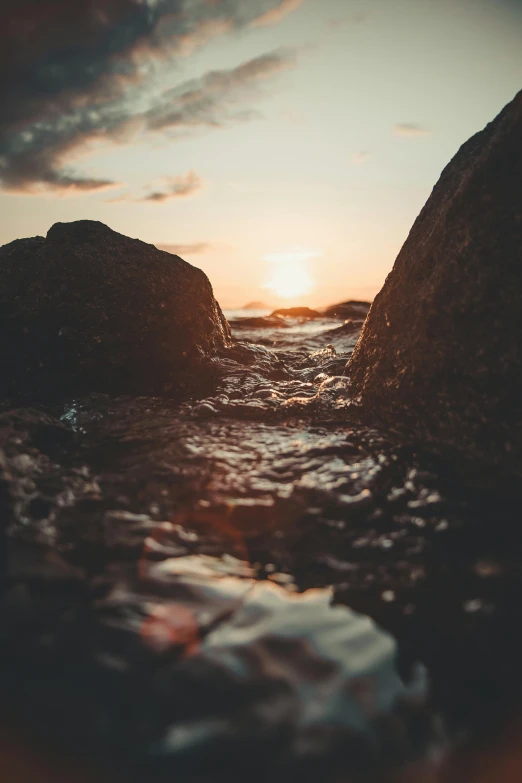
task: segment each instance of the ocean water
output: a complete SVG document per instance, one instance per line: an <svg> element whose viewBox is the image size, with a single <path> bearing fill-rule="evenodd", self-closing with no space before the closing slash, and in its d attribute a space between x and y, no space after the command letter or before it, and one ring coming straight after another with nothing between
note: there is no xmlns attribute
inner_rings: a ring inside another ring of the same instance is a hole
<svg viewBox="0 0 522 783"><path fill-rule="evenodd" d="M131 764L133 779L226 780L336 780L363 768L382 775L413 758L427 758L465 737L490 736L522 704L521 643L513 631L520 619L522 547L517 487L435 445L406 443L398 434L361 424L345 367L360 333L361 321L320 318L270 320L266 311L227 311L234 338L234 347L212 360L212 383L205 393L180 402L156 397L112 397L98 394L72 400L56 412L71 439L52 449L59 425L49 424L48 439L32 437L27 413L5 419L2 443L16 490L10 531L9 588L2 614L2 702L55 743L92 751L103 763Z"/></svg>

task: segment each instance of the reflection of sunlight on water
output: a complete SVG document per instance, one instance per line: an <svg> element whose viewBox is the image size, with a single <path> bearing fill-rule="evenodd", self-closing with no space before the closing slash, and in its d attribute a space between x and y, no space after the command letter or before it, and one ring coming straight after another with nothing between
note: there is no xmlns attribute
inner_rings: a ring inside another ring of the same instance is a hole
<svg viewBox="0 0 522 783"><path fill-rule="evenodd" d="M296 322L296 319L291 319L289 327L285 330L285 334L295 334L312 335L330 331L336 327L340 326L343 322L339 321L325 321L317 320Z"/></svg>
<svg viewBox="0 0 522 783"><path fill-rule="evenodd" d="M175 603L168 605L160 605L155 607L142 623L141 632L141 637L146 644L159 652L175 647L182 647L187 655L193 654L198 650L199 642L199 631L196 619L188 608Z"/></svg>
<svg viewBox="0 0 522 783"><path fill-rule="evenodd" d="M316 286L305 263L310 259L321 255L315 251L297 249L292 251L271 254L263 257L263 261L268 261L276 266L267 283L263 287L270 289L277 295L281 297L291 299L311 293Z"/></svg>
<svg viewBox="0 0 522 783"><path fill-rule="evenodd" d="M218 557L195 555L172 558L151 565L147 576L148 601L144 605L148 613L141 626L141 639L147 647L161 653L174 650L185 658L196 657L197 679L208 693L216 692L215 709L219 709L221 720L216 732L204 737L203 742L217 740L225 724L229 736L236 735L240 742L242 729L235 708L227 712L227 702L234 694L238 681L256 683L291 701L292 711L287 718L280 712L281 698L276 698L258 714L267 735L288 718L293 726L296 712L302 729L335 725L347 732L371 732L372 720L378 716L394 722L400 710L416 710L424 704L427 687L426 672L422 666L417 667L407 683L401 679L396 667L397 642L368 617L333 603L333 591L329 588L309 590L297 595L267 580L256 581L249 564L228 556ZM182 726L183 732L173 725L165 742L169 750L190 751L200 734L200 724L193 722ZM149 594L153 584L159 589L157 601ZM249 698L256 700L255 689ZM171 736L178 738L173 746Z"/></svg>

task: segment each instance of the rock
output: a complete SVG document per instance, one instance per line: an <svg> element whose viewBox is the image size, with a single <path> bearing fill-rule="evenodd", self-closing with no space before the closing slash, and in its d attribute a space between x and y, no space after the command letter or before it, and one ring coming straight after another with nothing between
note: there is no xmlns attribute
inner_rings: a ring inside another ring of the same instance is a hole
<svg viewBox="0 0 522 783"><path fill-rule="evenodd" d="M359 397L363 411L395 427L402 426L412 435L462 446L471 456L480 455L521 472L522 434L522 91L492 123L465 144L445 170L414 226L381 292L377 295L348 368L353 391Z"/></svg>
<svg viewBox="0 0 522 783"><path fill-rule="evenodd" d="M322 317L341 319L345 320L352 319L357 320L366 318L366 316L370 308L371 304L367 302L359 301L350 301L331 306L325 309L322 314Z"/></svg>
<svg viewBox="0 0 522 783"><path fill-rule="evenodd" d="M0 584L2 583L5 575L7 560L7 550L6 531L9 520L11 519L13 500L11 488L11 478L5 453L0 448Z"/></svg>
<svg viewBox="0 0 522 783"><path fill-rule="evenodd" d="M289 326L282 317L275 315L274 316L258 317L245 317L229 321L231 328L260 328L275 329L286 328Z"/></svg>
<svg viewBox="0 0 522 783"><path fill-rule="evenodd" d="M14 396L58 395L77 391L140 392L146 393L181 390L201 362L229 343L229 327L214 297L210 283L204 273L178 257L157 249L153 246L121 235L99 222L79 221L54 225L45 237L18 240L0 248L0 361L2 365L1 391Z"/></svg>
<svg viewBox="0 0 522 783"><path fill-rule="evenodd" d="M307 307L296 307L292 308L281 308L272 312L270 317L278 316L298 318L307 318L312 319L321 317L321 314L317 311Z"/></svg>

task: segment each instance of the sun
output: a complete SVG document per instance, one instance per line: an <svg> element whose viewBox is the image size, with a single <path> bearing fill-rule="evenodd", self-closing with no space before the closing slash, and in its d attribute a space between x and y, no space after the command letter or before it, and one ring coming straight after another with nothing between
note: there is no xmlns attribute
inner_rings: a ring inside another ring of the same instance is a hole
<svg viewBox="0 0 522 783"><path fill-rule="evenodd" d="M314 282L305 262L320 254L314 251L295 250L286 252L277 253L266 256L262 259L276 265L268 282L263 286L273 291L280 298L291 299L306 295L314 290Z"/></svg>
<svg viewBox="0 0 522 783"><path fill-rule="evenodd" d="M283 298L295 298L310 293L313 288L313 282L307 270L295 264L282 265L274 271L273 275L266 287L270 288L275 294Z"/></svg>

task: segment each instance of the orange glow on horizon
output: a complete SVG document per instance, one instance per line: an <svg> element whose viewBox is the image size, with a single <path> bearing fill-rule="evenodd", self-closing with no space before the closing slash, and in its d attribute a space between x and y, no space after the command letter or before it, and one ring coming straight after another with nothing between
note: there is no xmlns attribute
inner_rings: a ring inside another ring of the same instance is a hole
<svg viewBox="0 0 522 783"><path fill-rule="evenodd" d="M319 252L308 250L293 250L263 256L263 260L275 265L275 269L272 273L269 280L263 287L270 290L281 298L292 299L312 293L315 288L315 283L305 263L310 259L319 256Z"/></svg>

